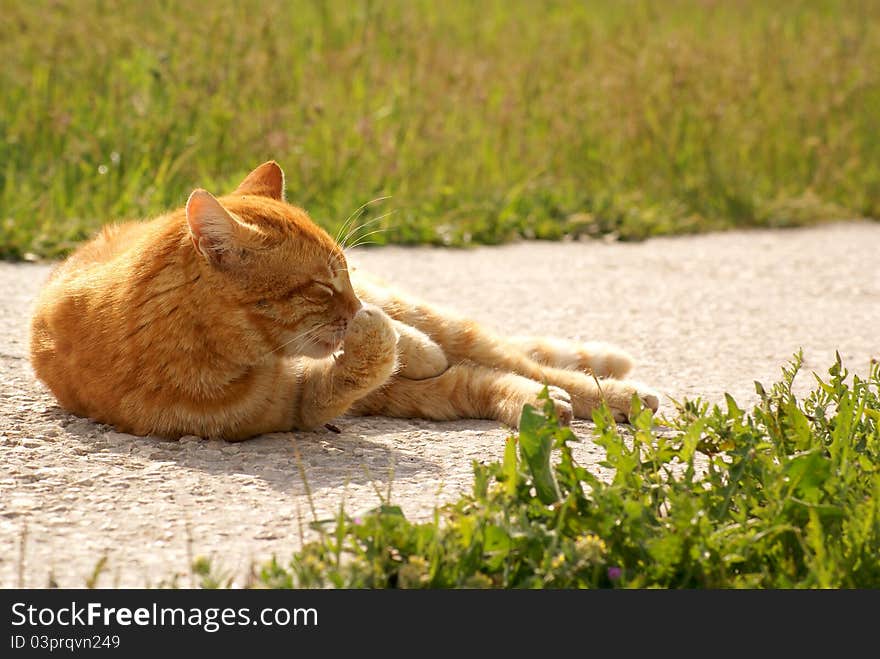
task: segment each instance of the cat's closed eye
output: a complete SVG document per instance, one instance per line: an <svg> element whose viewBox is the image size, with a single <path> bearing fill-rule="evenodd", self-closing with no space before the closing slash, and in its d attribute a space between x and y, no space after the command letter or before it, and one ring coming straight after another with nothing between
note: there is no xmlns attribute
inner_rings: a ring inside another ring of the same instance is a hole
<svg viewBox="0 0 880 659"><path fill-rule="evenodd" d="M320 282L315 281L314 285L320 289L321 291L330 296L334 295L335 291L330 285Z"/></svg>

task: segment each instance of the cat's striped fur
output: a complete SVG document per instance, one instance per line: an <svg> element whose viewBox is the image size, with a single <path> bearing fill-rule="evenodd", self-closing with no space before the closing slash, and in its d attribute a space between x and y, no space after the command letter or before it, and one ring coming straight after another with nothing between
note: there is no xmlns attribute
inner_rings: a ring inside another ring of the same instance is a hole
<svg viewBox="0 0 880 659"><path fill-rule="evenodd" d="M232 194L217 199L202 189L192 193L186 206L150 221L107 227L56 269L38 297L31 326L31 359L34 369L66 409L133 433L175 437L188 434L237 440L272 431L315 428L344 413L421 417L430 419L491 418L515 426L524 403L534 403L545 382L562 421L590 414L604 396L619 420L625 420L634 393L656 410L658 397L640 384L622 379L633 365L627 354L605 345L536 338L505 339L469 320L410 297L359 272L350 273L342 249L301 210L285 202L282 170L270 161L253 171Z"/></svg>

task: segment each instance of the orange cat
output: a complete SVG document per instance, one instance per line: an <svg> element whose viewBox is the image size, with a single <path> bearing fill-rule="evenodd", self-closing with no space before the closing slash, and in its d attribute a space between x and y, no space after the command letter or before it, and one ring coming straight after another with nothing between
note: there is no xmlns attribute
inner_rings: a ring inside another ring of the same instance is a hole
<svg viewBox="0 0 880 659"><path fill-rule="evenodd" d="M600 344L580 344L553 339L504 339L468 320L420 302L357 273L349 273L342 249L300 209L284 202L283 173L275 162L266 162L251 173L232 194L217 199L204 190L193 191L185 207L149 221L106 227L55 270L37 300L31 331L31 361L36 372L66 409L134 434L176 437L188 434L238 441L265 432L315 428L345 412L436 419L491 418L516 426L523 404L534 403L545 382L562 420L589 416L604 396L619 420L625 420L634 393L656 411L657 396L636 383L615 379L593 379L623 377L632 365L627 354Z"/></svg>

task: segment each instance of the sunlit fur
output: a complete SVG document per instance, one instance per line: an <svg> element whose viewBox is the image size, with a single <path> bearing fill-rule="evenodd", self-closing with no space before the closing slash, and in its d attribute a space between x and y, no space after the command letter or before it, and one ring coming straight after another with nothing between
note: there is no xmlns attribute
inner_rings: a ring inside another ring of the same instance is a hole
<svg viewBox="0 0 880 659"><path fill-rule="evenodd" d="M64 408L135 434L177 437L188 434L237 440L266 432L315 428L344 413L421 417L432 419L491 418L515 426L524 403L533 403L546 382L562 420L589 415L604 395L619 419L625 419L634 393L656 410L658 397L639 384L621 380L633 363L625 353L601 344L580 344L553 339L504 339L466 319L415 300L359 273L349 273L343 250L302 211L284 200L283 172L270 161L253 171L231 195L215 198L202 189L194 191L186 206L149 221L110 226L57 267L37 299L31 327L31 360L37 376L48 385Z"/></svg>

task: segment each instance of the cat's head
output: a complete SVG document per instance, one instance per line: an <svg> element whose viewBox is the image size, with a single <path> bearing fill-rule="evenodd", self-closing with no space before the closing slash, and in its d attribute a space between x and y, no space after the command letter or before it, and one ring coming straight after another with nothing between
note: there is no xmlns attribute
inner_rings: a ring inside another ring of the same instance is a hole
<svg viewBox="0 0 880 659"><path fill-rule="evenodd" d="M275 352L323 358L340 348L348 323L362 306L351 285L344 253L332 238L312 221L305 211L286 202L284 196L284 174L277 163L270 161L253 170L232 194L218 198L201 189L193 191L186 205L186 216L190 240L196 257L220 295L242 309L253 328Z"/></svg>

